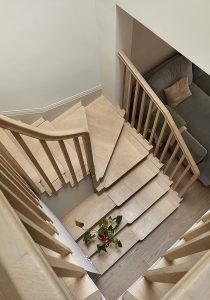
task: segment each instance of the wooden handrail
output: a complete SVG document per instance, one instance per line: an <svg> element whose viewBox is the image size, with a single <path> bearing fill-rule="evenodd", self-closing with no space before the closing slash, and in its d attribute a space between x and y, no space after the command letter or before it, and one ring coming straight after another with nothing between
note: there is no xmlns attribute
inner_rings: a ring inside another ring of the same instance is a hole
<svg viewBox="0 0 210 300"><path fill-rule="evenodd" d="M177 147L180 148L184 156L188 163L193 174L192 179L186 184L186 188L187 188L196 180L200 173L200 172L186 144L169 111L155 93L137 69L134 65L129 59L123 51L119 51L119 57L123 65L123 85L121 94L123 95L122 103L127 110L126 112L127 116L126 118L128 121L130 112L131 92L131 82L130 75L136 82L136 86L135 91L137 88L137 82L143 90L142 103L139 114L138 119L137 132L139 133L141 131L143 118L145 109L145 102L148 98L150 102L149 108L147 114L146 122L143 133L143 137L146 138L147 128L149 123L151 112L152 106L151 102L164 118L164 124L161 131L155 151L154 155L156 156L159 150L160 144L167 125L170 129L171 133L170 138L174 137L177 143ZM124 103L126 70L127 70L129 79L128 86L128 96L125 103ZM134 101L134 110L136 115L136 97L137 92L135 92ZM152 136L149 141L151 143L153 138L155 129L152 130ZM134 125L134 115L132 112L132 125ZM182 189L181 197L186 190L186 189ZM169 141L167 147L171 142ZM158 122L157 118L155 121ZM163 159L163 156L160 158Z"/></svg>
<svg viewBox="0 0 210 300"><path fill-rule="evenodd" d="M47 157L48 157L52 167L57 175L61 182L62 186L67 185L60 171L56 161L47 143L48 142L57 141L60 147L60 151L64 156L64 160L66 161L68 168L73 180L74 184L78 184L77 178L71 162L71 158L65 146L64 142L68 140L72 140L75 146L75 151L76 151L83 175L85 178L87 175L83 154L80 147L79 138L81 138L83 142L85 149L86 157L88 166L93 183L95 188L99 183L96 179L91 143L90 136L88 130L80 128L73 130L72 129L68 130L58 131L46 130L39 128L34 127L25 123L21 123L5 116L0 116L0 128L2 128L10 131L17 142L30 160L32 164L41 176L49 188L52 193L55 193L56 191L52 183L49 179L44 170L30 149L25 141L22 136L26 136L38 140L43 148Z"/></svg>

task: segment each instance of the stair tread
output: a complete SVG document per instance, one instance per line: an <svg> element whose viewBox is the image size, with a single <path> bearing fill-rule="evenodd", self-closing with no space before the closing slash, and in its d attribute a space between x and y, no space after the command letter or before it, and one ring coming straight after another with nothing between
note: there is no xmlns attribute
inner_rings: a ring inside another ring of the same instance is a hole
<svg viewBox="0 0 210 300"><path fill-rule="evenodd" d="M147 236L160 224L179 206L179 203L174 195L173 191L170 189L164 196L151 207L138 219L134 222L131 226L132 229L139 238L139 240L142 240Z"/></svg>
<svg viewBox="0 0 210 300"><path fill-rule="evenodd" d="M125 217L129 224L133 223L138 217L139 217L157 201L170 189L170 184L168 184L168 182L173 183L168 180L168 177L161 172L158 176L153 179L145 186L134 195L122 206L121 210L121 214Z"/></svg>
<svg viewBox="0 0 210 300"><path fill-rule="evenodd" d="M91 228L102 218L115 208L115 205L111 199L105 194L103 194L99 196L97 194L93 194L90 196L72 210L66 215L63 217L62 222L63 224L70 233L75 240L79 239L84 233L84 231L80 228L75 226L75 220L82 221L85 225L85 229L89 229Z"/></svg>
<svg viewBox="0 0 210 300"><path fill-rule="evenodd" d="M120 134L124 123L124 119L116 112L115 108L106 98L102 96L90 104L86 108L86 112L89 130L90 134L94 160L97 179L99 179L103 177L117 142L118 138Z"/></svg>
<svg viewBox="0 0 210 300"><path fill-rule="evenodd" d="M83 128L83 129L88 131L88 127L85 108L84 106L80 106L73 110L72 112L72 110L65 116L56 120L56 119L51 122L56 130L61 130L76 129Z"/></svg>
<svg viewBox="0 0 210 300"><path fill-rule="evenodd" d="M25 157L23 154L23 152L17 147L16 143L12 140L8 134L8 131L1 129L0 130L0 139L2 143L7 150L11 155L19 164L22 168L28 175L32 180L35 184L39 184L41 180L41 178L40 176Z"/></svg>
<svg viewBox="0 0 210 300"><path fill-rule="evenodd" d="M81 238L78 242L78 244L83 251L86 256L90 257L94 254L96 253L97 249L97 244L101 242L97 239L93 240L88 247L85 244L82 238L81 236ZM115 232L115 235L123 229L127 224L127 222L125 218L123 217L121 222L119 226ZM121 215L121 213L119 209L116 209L108 215L112 217L113 218L117 216L117 215ZM98 229L98 225L97 225L92 228L93 230L97 230Z"/></svg>
<svg viewBox="0 0 210 300"><path fill-rule="evenodd" d="M50 122L54 125L58 123L62 120L68 118L69 115L70 117L71 113L72 113L82 106L82 104L83 103L80 102L76 103L76 104L72 106L63 113L59 115Z"/></svg>
<svg viewBox="0 0 210 300"><path fill-rule="evenodd" d="M116 262L130 249L137 243L139 239L138 238L134 232L127 226L125 228L121 230L117 236L121 241L123 246L122 248L118 248L112 245L108 248L108 253L103 252L94 254L91 259L91 260L93 264L100 273L104 273L106 271Z"/></svg>
<svg viewBox="0 0 210 300"><path fill-rule="evenodd" d="M141 143L139 143L127 129L128 128L124 127L123 128L122 132L120 136L114 152L109 164L107 171L103 180L103 183L106 189L109 187L135 166L141 161L147 157L149 153L144 147Z"/></svg>
<svg viewBox="0 0 210 300"><path fill-rule="evenodd" d="M149 181L159 173L159 170L150 159L149 157L139 165L136 167L128 174L112 187L107 193L112 200L113 200L115 204L119 206L121 205L148 182Z"/></svg>

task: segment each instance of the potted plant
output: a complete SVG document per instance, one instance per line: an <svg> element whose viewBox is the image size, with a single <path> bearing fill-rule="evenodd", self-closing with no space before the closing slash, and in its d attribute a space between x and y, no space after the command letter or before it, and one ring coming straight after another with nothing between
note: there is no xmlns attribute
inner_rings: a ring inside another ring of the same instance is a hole
<svg viewBox="0 0 210 300"><path fill-rule="evenodd" d="M97 244L97 252L99 253L102 251L107 252L107 248L112 244L113 244L117 247L122 247L122 243L119 239L115 238L115 235L116 231L120 224L122 220L122 217L123 216L119 215L113 218L110 216L106 218L101 219L98 223L98 229L96 230L88 230L84 228L85 224L79 221L75 221L76 226L82 228L85 232L83 236L83 240L86 246L88 247L91 242L95 239L97 239L102 242Z"/></svg>

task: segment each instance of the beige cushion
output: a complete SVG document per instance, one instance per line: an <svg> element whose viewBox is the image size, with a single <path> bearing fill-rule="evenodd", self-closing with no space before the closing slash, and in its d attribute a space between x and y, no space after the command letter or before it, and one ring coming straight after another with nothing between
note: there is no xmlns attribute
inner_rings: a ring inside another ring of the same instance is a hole
<svg viewBox="0 0 210 300"><path fill-rule="evenodd" d="M168 104L172 107L174 107L178 105L178 104L182 102L187 98L191 96L192 94L189 88L188 79L188 77L187 76L182 78L172 85L164 90L167 100Z"/></svg>

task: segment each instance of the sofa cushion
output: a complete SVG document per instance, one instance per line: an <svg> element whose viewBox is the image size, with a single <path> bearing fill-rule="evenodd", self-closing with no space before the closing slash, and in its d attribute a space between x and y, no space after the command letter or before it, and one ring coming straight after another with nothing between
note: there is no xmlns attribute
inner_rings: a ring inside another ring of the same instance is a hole
<svg viewBox="0 0 210 300"><path fill-rule="evenodd" d="M188 78L187 76L182 78L169 87L165 89L164 90L167 99L167 103L172 107L175 107L190 96L192 95L191 91L190 91L188 82Z"/></svg>
<svg viewBox="0 0 210 300"><path fill-rule="evenodd" d="M151 86L154 91L162 101L166 104L166 98L164 94L164 89L175 83L175 82L181 78L186 76L188 77L189 85L192 83L193 78L192 67L192 63L184 57L182 56L176 56L176 58L172 60L171 60L160 69L151 76L148 80L149 85Z"/></svg>
<svg viewBox="0 0 210 300"><path fill-rule="evenodd" d="M183 102L178 105L175 109L187 122L187 128L190 133L207 149L208 153L210 153L210 135L209 131L210 127L210 97L205 93L196 85L193 82L190 87L191 93L192 91L192 96L191 96Z"/></svg>

